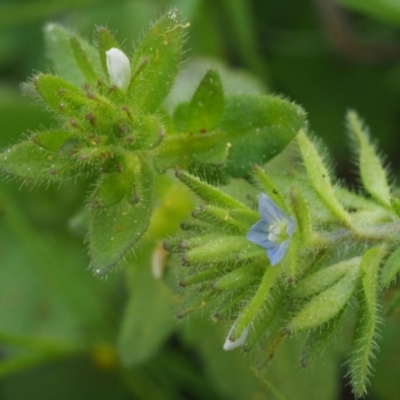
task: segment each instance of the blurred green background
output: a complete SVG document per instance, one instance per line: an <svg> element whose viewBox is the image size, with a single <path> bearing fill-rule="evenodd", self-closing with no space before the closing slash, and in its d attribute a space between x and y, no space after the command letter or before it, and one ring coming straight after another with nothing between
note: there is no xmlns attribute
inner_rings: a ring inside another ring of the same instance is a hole
<svg viewBox="0 0 400 400"><path fill-rule="evenodd" d="M176 325L172 314L177 301L167 287L151 279L149 262L154 246L144 244L126 268L102 280L95 279L87 269L88 260L82 234L73 218L81 209L88 182L72 183L58 187L35 187L5 179L0 182L0 399L240 399L352 399L342 368L346 354L329 350L323 359L309 371L303 371L298 364L299 355L295 339L283 344L267 369L267 377L259 382L249 365L254 361L238 352L222 353L224 328L199 318ZM131 50L150 23L175 4L190 24L184 63L202 60L252 74L257 89L280 94L302 105L308 113L311 130L321 137L335 159L339 175L356 187L343 121L346 110L353 107L365 120L392 168L394 178L399 174L400 116L400 2L396 0L305 0L177 0L173 2L165 0L0 0L0 146L1 150L41 127L55 124L51 116L32 100L23 96L19 85L38 71L51 71L41 31L47 22L59 22L91 40L96 26L106 25L113 30L126 49ZM397 399L400 388L399 320L394 318L382 327L381 347L371 388L370 399ZM178 196L173 186L168 190L160 189L164 199L159 211L166 212L171 229L189 208L191 200L184 198L177 209L168 208L168 199ZM346 346L345 335L336 347Z"/></svg>

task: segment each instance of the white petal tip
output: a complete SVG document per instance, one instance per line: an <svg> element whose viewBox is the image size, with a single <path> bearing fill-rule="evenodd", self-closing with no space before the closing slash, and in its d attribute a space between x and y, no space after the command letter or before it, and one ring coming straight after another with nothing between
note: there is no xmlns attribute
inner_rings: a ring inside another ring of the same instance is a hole
<svg viewBox="0 0 400 400"><path fill-rule="evenodd" d="M127 56L120 49L112 48L106 51L106 56L107 68L110 80L111 83L123 90L126 90L130 82L131 77L131 73L130 62Z"/></svg>
<svg viewBox="0 0 400 400"><path fill-rule="evenodd" d="M236 324L234 324L231 328L226 339L224 343L223 348L225 351L229 351L241 346L244 344L247 338L248 332L248 328L245 328L240 337L236 340L232 341L230 337L232 333L235 328Z"/></svg>

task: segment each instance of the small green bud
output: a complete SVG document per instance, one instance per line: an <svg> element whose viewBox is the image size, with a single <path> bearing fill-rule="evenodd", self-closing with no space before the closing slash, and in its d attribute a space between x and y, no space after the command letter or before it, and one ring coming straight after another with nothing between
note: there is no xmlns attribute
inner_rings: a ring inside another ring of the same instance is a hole
<svg viewBox="0 0 400 400"><path fill-rule="evenodd" d="M264 254L264 251L257 246L250 242L243 236L221 236L219 239L212 241L189 250L182 255L183 264L189 265L200 264L200 265L218 263L220 262L233 263L257 257Z"/></svg>
<svg viewBox="0 0 400 400"><path fill-rule="evenodd" d="M224 275L220 278L213 282L212 287L214 290L221 291L227 291L240 289L250 284L258 278L261 277L263 272L265 268L265 265L258 263L252 263L254 264L245 265L234 270Z"/></svg>

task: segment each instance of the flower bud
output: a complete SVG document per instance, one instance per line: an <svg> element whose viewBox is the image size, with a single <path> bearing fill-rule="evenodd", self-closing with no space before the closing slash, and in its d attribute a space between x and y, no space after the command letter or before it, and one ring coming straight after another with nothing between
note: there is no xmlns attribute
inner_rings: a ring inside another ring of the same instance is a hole
<svg viewBox="0 0 400 400"><path fill-rule="evenodd" d="M130 63L128 58L125 53L120 50L116 48L112 48L106 52L107 60L107 68L110 80L112 84L118 87L122 90L125 91L130 83L131 75Z"/></svg>

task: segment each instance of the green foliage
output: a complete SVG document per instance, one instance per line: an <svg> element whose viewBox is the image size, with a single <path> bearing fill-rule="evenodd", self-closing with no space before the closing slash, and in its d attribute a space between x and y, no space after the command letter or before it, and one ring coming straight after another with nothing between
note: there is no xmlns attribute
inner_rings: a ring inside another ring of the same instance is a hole
<svg viewBox="0 0 400 400"><path fill-rule="evenodd" d="M398 193L367 130L355 112L348 112L346 119L360 176L360 187L353 191L343 187L317 143L308 133L303 109L283 98L264 93L266 88L240 70L244 64L274 89L283 88L308 105L314 130L334 132L341 87L378 133L385 148L396 109L397 71L386 73L390 53L357 41L357 29L369 30L367 19L334 42L341 57L340 80L329 52L303 35L275 32L268 44L268 72L257 41L257 22L274 26L277 15L285 21L295 12L296 24L309 26L307 4L267 13L251 13L247 1L211 3L196 1L180 3L184 15L190 18L193 53L226 55L238 68L233 71L221 63L193 58L179 67L185 57L188 27L174 8L157 19L131 50L131 39L145 29L144 21L159 13L158 2L121 2L118 7L103 5L60 17L86 32L98 21L93 45L69 29L54 23L45 25L44 36L50 67L43 60L35 25L5 31L0 40L0 67L8 86L30 73L26 68L38 71L24 87L53 117L52 121L7 88L0 88L0 114L4 147L16 133L26 132L22 140L0 153L0 172L13 180L0 188L0 258L4 267L0 273L1 396L13 400L31 396L66 398L158 398L175 400L187 396L202 399L294 398L334 400L338 395L339 358L349 355L348 372L355 397L365 396L372 380L373 395L390 399L397 391L396 378L386 366L395 363L396 330L381 328L381 303L387 315L396 315L400 299L396 282L400 239ZM17 6L10 0L0 11L2 26L60 12L75 3L55 2ZM396 7L392 5L342 0L352 8L396 22ZM352 74L341 74L351 68L350 56L386 62L384 80L379 65L368 71L359 63ZM83 268L87 261L77 240L66 232L66 227L87 240L91 271L110 280L96 280ZM375 76L390 88L379 98ZM384 354L374 362L382 329ZM125 267L123 272L109 274L118 264ZM308 54L312 47L312 57L307 61L295 54ZM248 355L227 351L241 346ZM21 51L20 42L25 40L28 51ZM174 313L185 322L175 324ZM67 222L75 210L84 210ZM329 100L321 102L322 89ZM322 25L330 30L329 17ZM255 207L260 190L264 195ZM382 34L390 38L389 27ZM102 27L105 18L110 28Z"/></svg>
<svg viewBox="0 0 400 400"><path fill-rule="evenodd" d="M357 148L359 152L359 160L360 176L366 190L380 203L384 206L390 207L390 187L388 182L386 170L383 168L382 163L368 139L368 134L366 130L363 126L356 113L350 111L347 116L347 120L349 132L357 142Z"/></svg>
<svg viewBox="0 0 400 400"><path fill-rule="evenodd" d="M173 86L180 65L185 25L181 23L178 9L172 9L155 22L139 44L130 60L120 49L118 42L107 28L100 27L97 31L97 49L76 35L55 24L48 25L45 30L45 38L49 55L57 75L39 74L32 79L33 88L46 105L58 118L60 125L58 129L36 132L29 142L21 143L0 154L0 168L5 174L34 182L62 181L72 177L76 179L94 175L96 180L92 193L88 196L90 211L89 234L88 241L92 267L96 274L103 275L119 262L146 231L153 211L154 169L163 170L179 165L186 168L196 165L216 165L234 176L247 174L253 163L265 161L283 150L304 122L304 114L299 107L284 100L270 96L239 96L228 98L225 104L221 79L216 71L208 71L189 102L180 104L174 114L174 123L164 110L161 104ZM220 211L207 209L212 218L222 218ZM248 155L240 154L246 146L249 150ZM236 209L241 206L234 202Z"/></svg>
<svg viewBox="0 0 400 400"><path fill-rule="evenodd" d="M192 216L209 226L196 231L186 230L177 243L172 239L164 243L168 251L182 255L181 281L184 288L186 301L182 306L181 317L200 309L214 319L227 319L231 326L224 345L226 351L240 346L256 354L257 342L272 356L283 337L308 332L301 358L302 367L309 367L341 333L345 324L355 324L349 367L353 389L356 396L365 396L377 337L379 278L378 272L389 248L399 244L400 236L399 224L388 201L390 194L385 172L366 135L362 134L354 113L350 115L353 131L357 129L361 175L364 185L374 196L376 203L346 189L334 187L334 174L329 171L317 149L303 130L297 135L297 144L305 166L286 178L272 175L259 167L255 167L254 182L268 194L260 197L258 214L252 207L186 173L178 171L177 177L206 203L193 211ZM395 250L386 262L380 277L383 286L389 286L398 272L398 250ZM370 180L369 168L373 168L379 174L372 179L379 181L383 186ZM285 224L285 242L278 242L279 234L283 234L279 224ZM359 304L357 314L350 312L355 302Z"/></svg>

